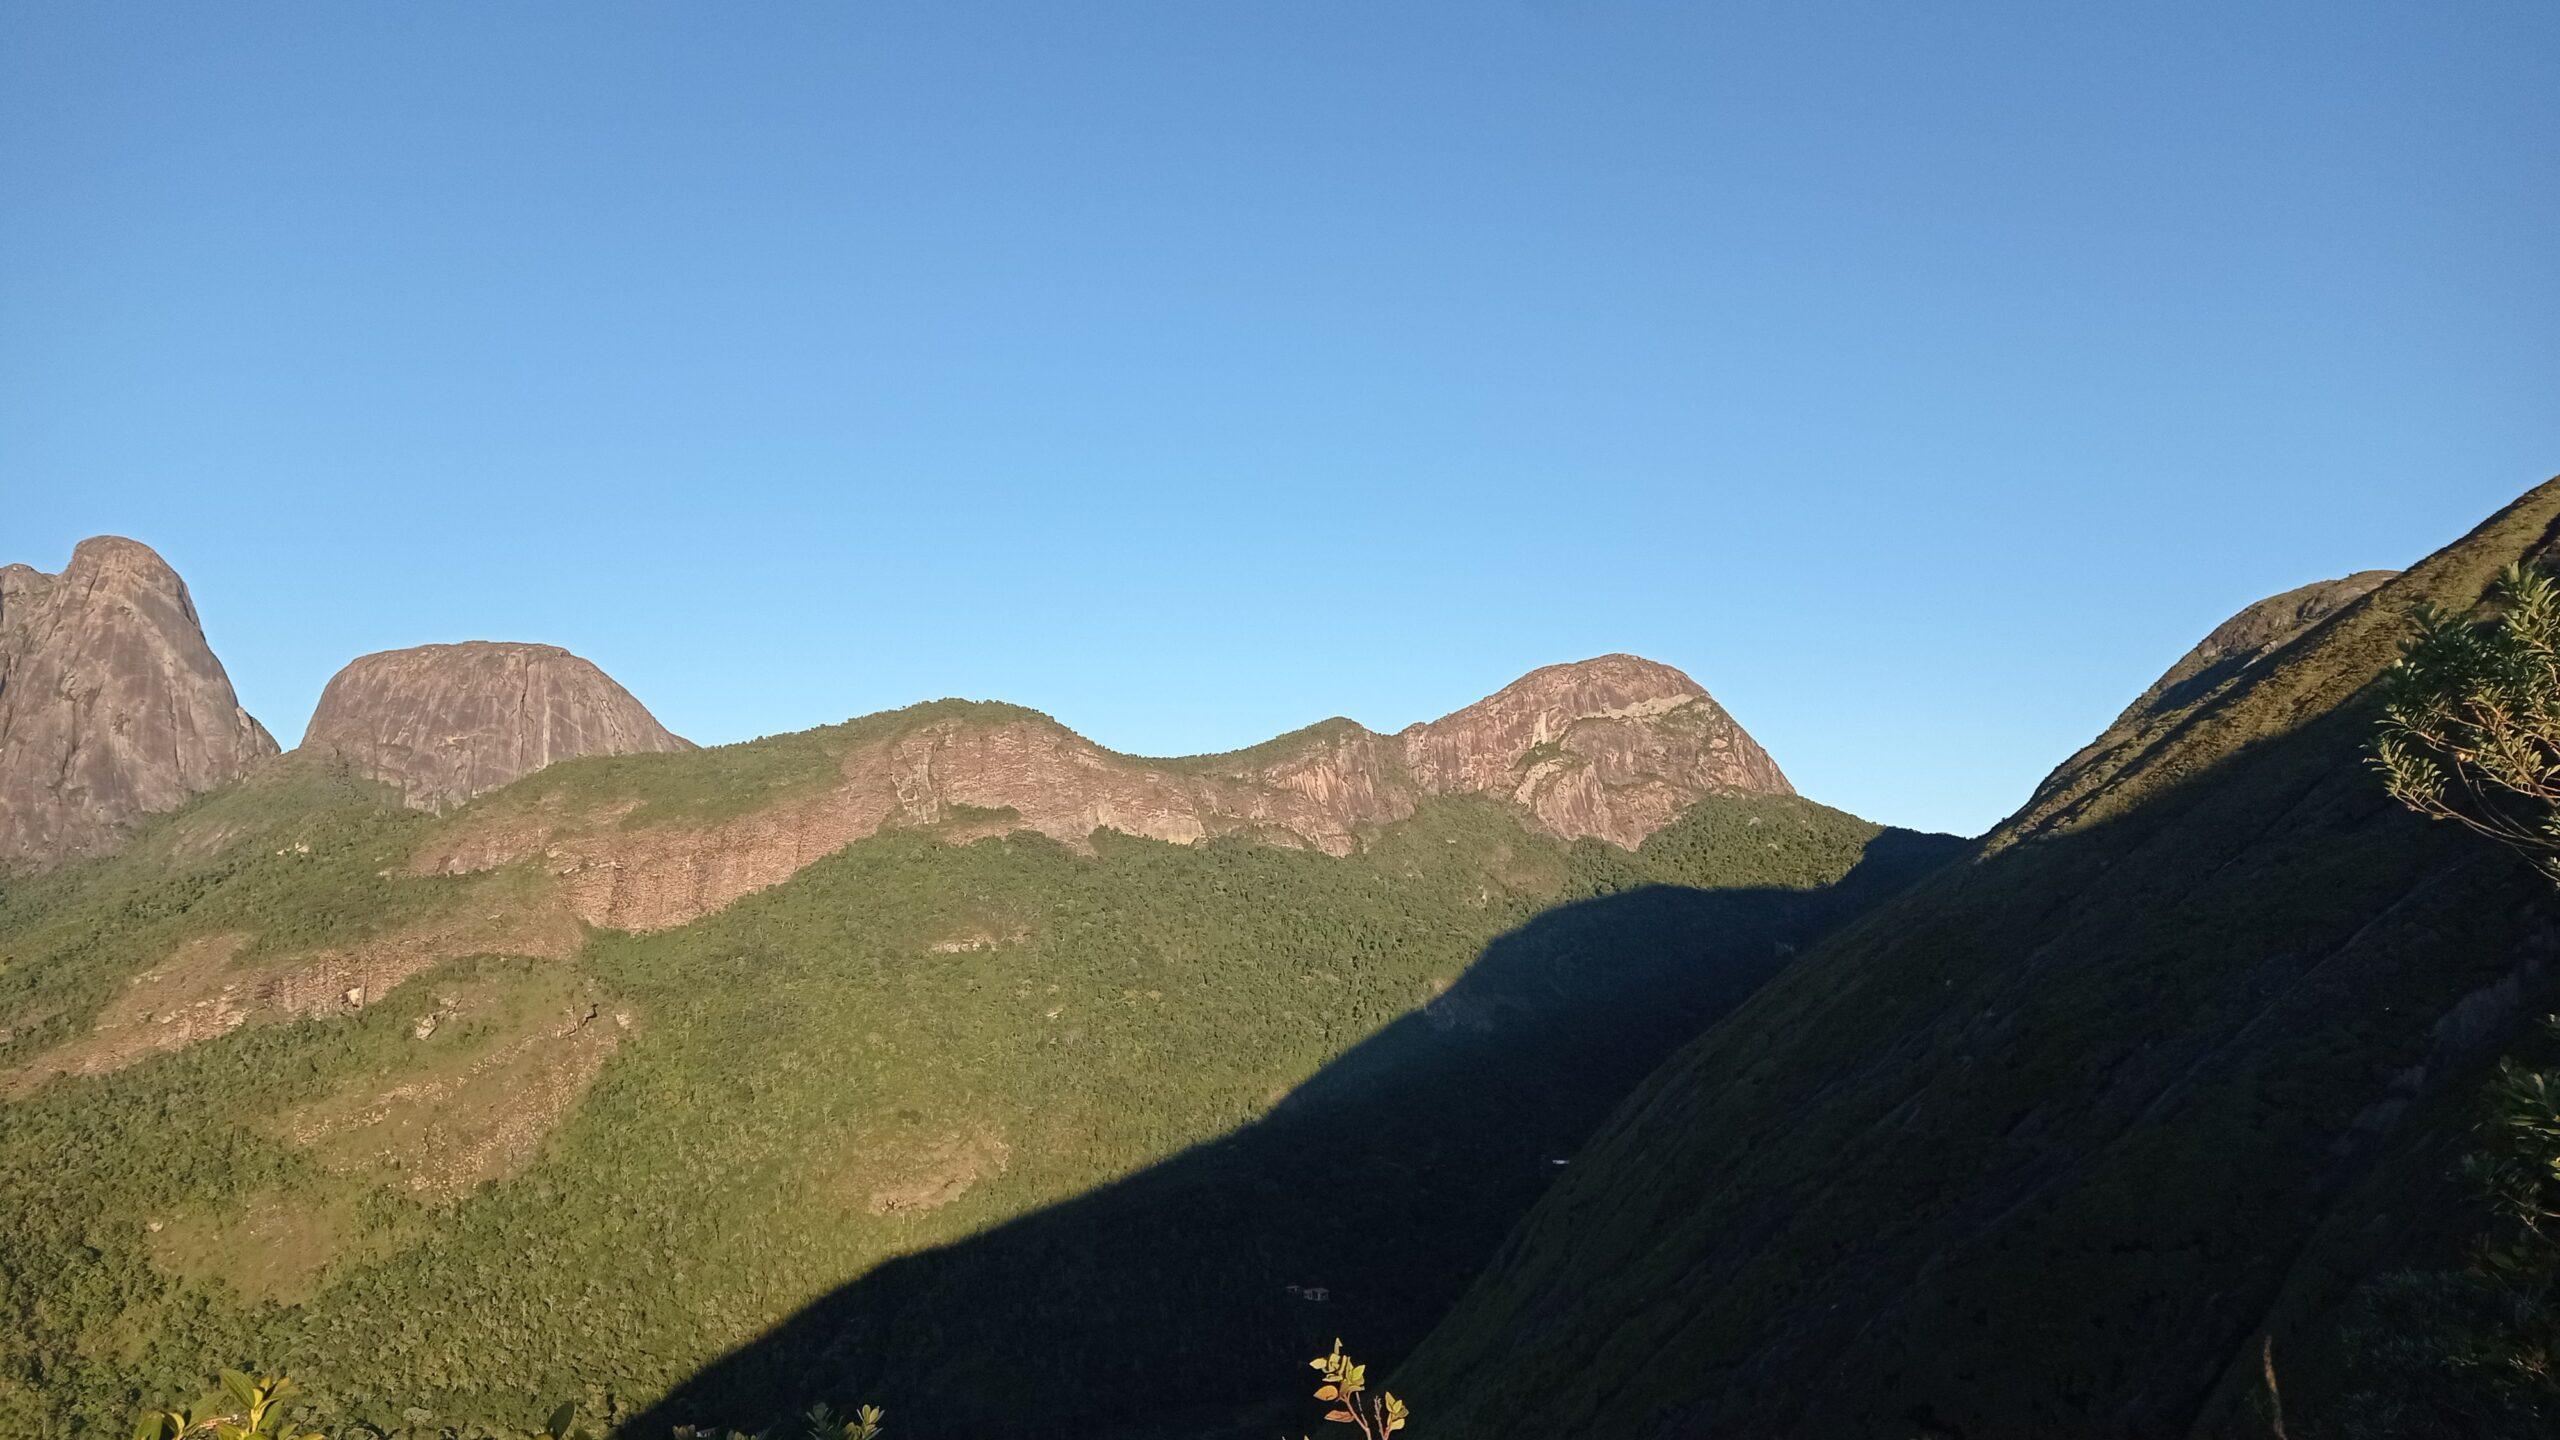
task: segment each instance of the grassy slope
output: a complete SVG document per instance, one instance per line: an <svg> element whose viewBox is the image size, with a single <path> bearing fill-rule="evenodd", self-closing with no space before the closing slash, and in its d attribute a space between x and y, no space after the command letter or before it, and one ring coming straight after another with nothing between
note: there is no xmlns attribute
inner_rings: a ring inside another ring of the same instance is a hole
<svg viewBox="0 0 2560 1440"><path fill-rule="evenodd" d="M471 802L470 813L508 813L559 803L572 812L630 804L623 822L630 825L718 821L827 788L841 781L840 761L856 748L893 739L938 721L993 725L1022 720L1055 723L1039 711L1000 702L941 699L805 730L679 753L584 757L563 762Z"/></svg>
<svg viewBox="0 0 2560 1440"><path fill-rule="evenodd" d="M2537 994L2550 902L2520 864L2393 810L2364 769L2369 681L2393 657L2401 609L2415 598L2468 606L2501 564L2546 545L2560 508L2559 481L2183 713L2163 717L1993 836L1977 862L1942 872L1808 955L1645 1083L1397 1378L1447 1435L1511 1432L1787 1436L2155 1436L2235 1424L2252 1336L2315 1352L2324 1316L2349 1283L2444 1225L2443 1153L2486 1061ZM2487 996L2461 1026L2436 1023L2472 993Z"/></svg>
<svg viewBox="0 0 2560 1440"><path fill-rule="evenodd" d="M0 1052L0 1068L81 1029L123 979L167 957L184 938L239 931L255 937L246 957L300 950L372 934L449 906L460 885L453 880L396 878L382 873L403 861L426 821L399 807L390 789L346 777L328 766L274 760L240 784L199 799L113 858L46 874L0 877L0 1022L14 1037Z"/></svg>
<svg viewBox="0 0 2560 1440"><path fill-rule="evenodd" d="M1090 857L1027 834L953 847L916 834L877 836L695 925L644 937L599 933L568 969L634 1023L591 1090L529 1168L445 1207L410 1198L394 1168L335 1174L285 1133L295 1114L343 1112L390 1084L447 1077L416 1029L444 992L505 979L486 959L443 966L351 1017L251 1028L107 1077L60 1081L0 1109L0 1433L35 1433L45 1417L116 1420L138 1396L184 1396L217 1364L280 1363L374 1423L529 1420L568 1395L598 1410L648 1401L808 1303L882 1265L1054 1206L1229 1133L1446 986L1459 985L1481 949L1560 902L1643 891L1625 914L1513 946L1523 983L1492 987L1487 1036L1519 1033L1507 1011L1587 989L1665 1051L1858 897L1767 893L1704 912L1660 884L1820 885L1845 874L1877 838L1876 827L1798 800L1709 801L1640 855L1531 835L1491 802L1436 803L1347 861L1234 841L1189 848L1107 837ZM286 766L171 817L118 859L0 887L0 1024L20 1032L0 1054L13 1063L76 1030L122 982L190 936L250 930L270 952L372 932L485 893L459 880L399 877L395 863L433 825L321 770ZM1379 1331L1413 1338L1546 1179L1544 1157L1576 1141L1653 1059L1628 1043L1617 1064L1570 1072L1533 1056L1506 1067L1553 1094L1512 1132L1423 1118L1416 1143L1464 1145L1421 1191L1359 1191L1340 1207L1346 1223L1415 1238L1416 1279L1377 1303ZM1083 1314L1049 1332L1041 1365L1000 1373L1022 1337L1001 1327L1002 1275L925 1303L900 1298L901 1342L827 1372L919 1409L1031 1418L1104 1403L1053 1394L1054 1381L1120 1352ZM521 805L562 790L710 811L810 782L844 742L917 720L911 711L728 750L562 766L479 803ZM1241 1364L1271 1345L1269 1293L1233 1309L1215 1292L1130 1318L1162 1339ZM1202 1413L1272 1382L1261 1370L1195 1375ZM1283 1150L1229 1175L1253 1194L1299 1183ZM1571 969L1623 956L1617 981L1660 980L1641 1001ZM1441 1053L1427 1045L1378 1051L1389 1077ZM1489 1156L1508 1168L1490 1185L1459 1164ZM1944 852L1888 846L1906 872ZM755 1407L766 1392L712 1387L724 1403ZM1371 1094L1354 1069L1328 1093Z"/></svg>

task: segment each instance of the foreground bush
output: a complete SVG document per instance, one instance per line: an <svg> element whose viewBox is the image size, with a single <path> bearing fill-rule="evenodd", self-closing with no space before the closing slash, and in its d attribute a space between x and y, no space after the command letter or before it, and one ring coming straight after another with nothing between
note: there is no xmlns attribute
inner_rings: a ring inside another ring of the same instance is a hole
<svg viewBox="0 0 2560 1440"><path fill-rule="evenodd" d="M2462 1170L2488 1211L2466 1264L2455 1270L2397 1272L2365 1286L2351 1305L2343 1327L2357 1378L2335 1429L2348 1440L2418 1435L2527 1438L2560 1432L2560 1070L2538 1069L2513 1057L2501 1060L2478 1143ZM2560 582L2541 568L2510 566L2490 593L2492 613L2484 619L2419 610L2402 659L2389 673L2376 759L2391 796L2417 814L2462 825L2524 854L2560 880ZM2560 1018L2545 1024L2560 1040Z"/></svg>
<svg viewBox="0 0 2560 1440"><path fill-rule="evenodd" d="M2509 566L2490 593L2492 614L2480 619L2419 607L2412 615L2414 634L2385 678L2385 713L2375 758L2393 798L2422 816L2459 824L2526 854L2548 873L2560 879L2560 580L2538 567Z"/></svg>
<svg viewBox="0 0 2560 1440"><path fill-rule="evenodd" d="M133 1440L179 1440L183 1437L209 1436L214 1440L326 1440L316 1432L290 1432L285 1426L284 1400L299 1388L286 1376L263 1380L235 1370L225 1370L220 1377L220 1387L184 1410L144 1412L132 1431Z"/></svg>

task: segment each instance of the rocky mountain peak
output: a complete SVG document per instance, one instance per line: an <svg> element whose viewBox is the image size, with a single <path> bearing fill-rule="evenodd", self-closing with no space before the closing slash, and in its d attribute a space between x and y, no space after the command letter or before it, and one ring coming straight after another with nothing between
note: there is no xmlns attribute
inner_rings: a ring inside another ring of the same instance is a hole
<svg viewBox="0 0 2560 1440"><path fill-rule="evenodd" d="M146 814L167 810L236 776L278 748L264 729L240 707L227 675L207 643L186 585L151 547L123 537L99 536L80 542L62 573L48 574L21 563L0 568L0 864L43 866L110 852Z"/></svg>
<svg viewBox="0 0 2560 1440"><path fill-rule="evenodd" d="M1437 720L1410 725L1402 734L1411 752L1409 759L1435 776L1451 765L1480 772L1504 765L1532 747L1554 742L1577 721L1614 717L1660 715L1707 696L1705 689L1677 669L1631 655L1616 654L1535 669L1484 699Z"/></svg>
<svg viewBox="0 0 2560 1440"><path fill-rule="evenodd" d="M1692 698L1708 694L1702 685L1675 667L1629 653L1612 653L1588 659L1543 666L1526 673L1477 704L1484 707L1509 698L1533 697L1552 703L1582 707L1625 705L1649 699Z"/></svg>
<svg viewBox="0 0 2560 1440"><path fill-rule="evenodd" d="M1565 836L1591 836L1631 847L1702 795L1722 791L1794 794L1774 761L1696 681L1672 667L1631 655L1614 654L1535 670L1476 704L1401 732L1404 764L1425 790L1503 794L1530 810L1545 827Z"/></svg>
<svg viewBox="0 0 2560 1440"><path fill-rule="evenodd" d="M443 809L560 761L583 756L674 752L693 747L663 728L637 699L592 663L557 646L472 640L380 652L355 659L329 681L303 737L302 751L341 759L365 776L391 784L414 808Z"/></svg>

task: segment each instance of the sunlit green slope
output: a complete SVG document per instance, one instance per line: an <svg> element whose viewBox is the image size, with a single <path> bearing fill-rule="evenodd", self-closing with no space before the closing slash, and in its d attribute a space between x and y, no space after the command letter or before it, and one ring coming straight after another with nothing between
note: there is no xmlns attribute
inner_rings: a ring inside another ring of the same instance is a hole
<svg viewBox="0 0 2560 1440"><path fill-rule="evenodd" d="M401 864L438 826L318 767L288 763L163 821L123 856L0 888L0 1434L34 1433L53 1416L119 1426L137 1398L186 1396L221 1364L289 1365L333 1413L387 1426L532 1421L562 1398L626 1416L671 1392L703 1417L757 1423L813 1399L875 1398L988 1435L1089 1427L1115 1402L1074 1382L1148 1355L1158 1361L1162 1426L1220 1424L1274 1389L1309 1337L1339 1323L1384 1355L1416 1339L1595 1122L1654 1062L1844 916L1947 851L1793 798L1709 799L1637 853L1537 836L1493 802L1434 802L1343 859L1230 839L1189 848L1097 833L1090 854L1026 833L961 843L934 829L872 837L696 923L644 936L584 929L548 909L541 864L469 876L410 876ZM824 771L824 733L631 765L601 761L523 785L648 792L649 804L723 814ZM315 954L407 954L405 937L503 952L446 961L347 1001L290 990ZM198 1044L162 1043L232 1003L268 1008ZM1061 1238L1028 1269L978 1262L1028 1235ZM1392 1142L1395 1168L1342 1173L1329 1162ZM230 1001L190 971L239 979ZM945 1248L994 1230L993 1251Z"/></svg>

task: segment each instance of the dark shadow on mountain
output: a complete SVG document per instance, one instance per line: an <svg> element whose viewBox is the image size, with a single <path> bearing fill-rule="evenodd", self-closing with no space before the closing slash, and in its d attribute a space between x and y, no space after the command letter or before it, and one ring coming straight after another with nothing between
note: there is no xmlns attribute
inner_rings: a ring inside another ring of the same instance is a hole
<svg viewBox="0 0 2560 1440"><path fill-rule="evenodd" d="M1750 995L1800 948L1969 848L1960 839L1885 831L1840 882L1823 890L1640 888L1558 907L1494 941L1446 993L1349 1049L1251 1125L1103 1187L946 1247L891 1261L849 1283L689 1379L618 1433L660 1440L674 1424L769 1424L818 1401L883 1403L906 1434L987 1437L1265 1433L1308 1418L1289 1378L1338 1334L1381 1372L1416 1344L1600 1123L1673 1051Z"/></svg>
<svg viewBox="0 0 2560 1440"><path fill-rule="evenodd" d="M2358 1286L2390 1269L2460 1264L2487 1212L2458 1175L2491 1066L2555 1000L2560 942L2548 883L2515 855L2396 806L2362 763L2375 715L2366 696L2149 784L2116 812L2000 846L1856 920L1647 1082L1648 1103L1623 1109L1394 1381L1440 1434L1632 1433L1653 1436L2264 1436L2265 1353L2282 1355L2293 1435L2334 1435L2338 1402L2359 1380L2336 1329Z"/></svg>

